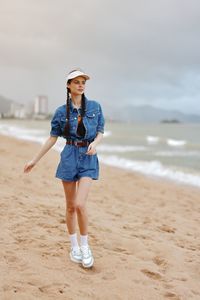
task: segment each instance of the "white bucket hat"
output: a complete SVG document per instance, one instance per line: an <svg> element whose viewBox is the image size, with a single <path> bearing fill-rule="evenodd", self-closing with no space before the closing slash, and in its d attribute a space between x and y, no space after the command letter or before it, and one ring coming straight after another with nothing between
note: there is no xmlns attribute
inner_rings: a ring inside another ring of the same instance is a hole
<svg viewBox="0 0 200 300"><path fill-rule="evenodd" d="M66 80L67 81L71 79L73 79L79 76L81 76L85 78L87 80L91 79L90 78L84 71L80 69L75 69L77 70L74 70L68 73Z"/></svg>

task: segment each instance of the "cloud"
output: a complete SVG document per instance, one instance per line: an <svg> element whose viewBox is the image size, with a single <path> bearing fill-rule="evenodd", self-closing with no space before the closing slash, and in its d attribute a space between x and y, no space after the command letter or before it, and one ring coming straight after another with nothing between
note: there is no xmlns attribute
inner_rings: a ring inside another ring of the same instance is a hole
<svg viewBox="0 0 200 300"><path fill-rule="evenodd" d="M94 98L102 99L103 103L119 104L124 103L147 103L170 107L176 107L178 102L182 110L189 110L185 99L190 99L196 103L195 111L200 112L198 87L191 82L198 82L199 78L200 61L199 50L200 42L199 38L200 28L200 2L196 0L166 0L138 1L134 0L114 1L97 0L93 2L78 0L74 2L65 0L20 0L14 1L0 1L0 62L1 66L0 79L3 84L0 92L6 96L26 100L36 94L45 92L49 95L52 109L59 100L65 97L64 79L66 72L78 65L91 74L93 81L88 82L88 93ZM23 93L18 89L19 77L24 83L25 88ZM11 91L9 80L11 73L14 80Z"/></svg>

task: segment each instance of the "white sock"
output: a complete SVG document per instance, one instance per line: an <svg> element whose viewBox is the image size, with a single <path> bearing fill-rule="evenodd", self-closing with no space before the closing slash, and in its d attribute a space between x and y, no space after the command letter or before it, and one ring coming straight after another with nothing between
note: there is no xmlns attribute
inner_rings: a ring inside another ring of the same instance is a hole
<svg viewBox="0 0 200 300"><path fill-rule="evenodd" d="M74 248L78 248L79 246L77 238L77 233L73 233L75 234L70 234L69 236L71 244L71 247Z"/></svg>
<svg viewBox="0 0 200 300"><path fill-rule="evenodd" d="M80 235L80 240L81 246L88 246L88 235Z"/></svg>

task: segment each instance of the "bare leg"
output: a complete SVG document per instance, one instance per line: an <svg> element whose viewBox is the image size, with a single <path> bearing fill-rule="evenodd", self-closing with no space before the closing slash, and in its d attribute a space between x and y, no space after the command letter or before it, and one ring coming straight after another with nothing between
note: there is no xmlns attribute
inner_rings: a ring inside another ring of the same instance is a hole
<svg viewBox="0 0 200 300"><path fill-rule="evenodd" d="M90 177L82 177L78 182L78 187L76 195L76 209L77 213L78 221L80 232L81 235L87 235L88 233L88 219L86 207L86 202L90 187L91 186L92 180Z"/></svg>
<svg viewBox="0 0 200 300"><path fill-rule="evenodd" d="M76 182L70 182L62 181L64 189L66 201L66 223L68 230L69 234L74 234L76 231L76 206L75 202L76 194Z"/></svg>

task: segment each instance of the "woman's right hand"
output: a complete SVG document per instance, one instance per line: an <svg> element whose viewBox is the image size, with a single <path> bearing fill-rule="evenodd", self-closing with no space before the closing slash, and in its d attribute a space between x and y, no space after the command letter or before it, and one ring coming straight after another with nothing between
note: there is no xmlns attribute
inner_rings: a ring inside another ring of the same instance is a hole
<svg viewBox="0 0 200 300"><path fill-rule="evenodd" d="M29 161L29 163L28 161L24 167L24 173L27 173L31 171L32 169L36 164L34 161Z"/></svg>

